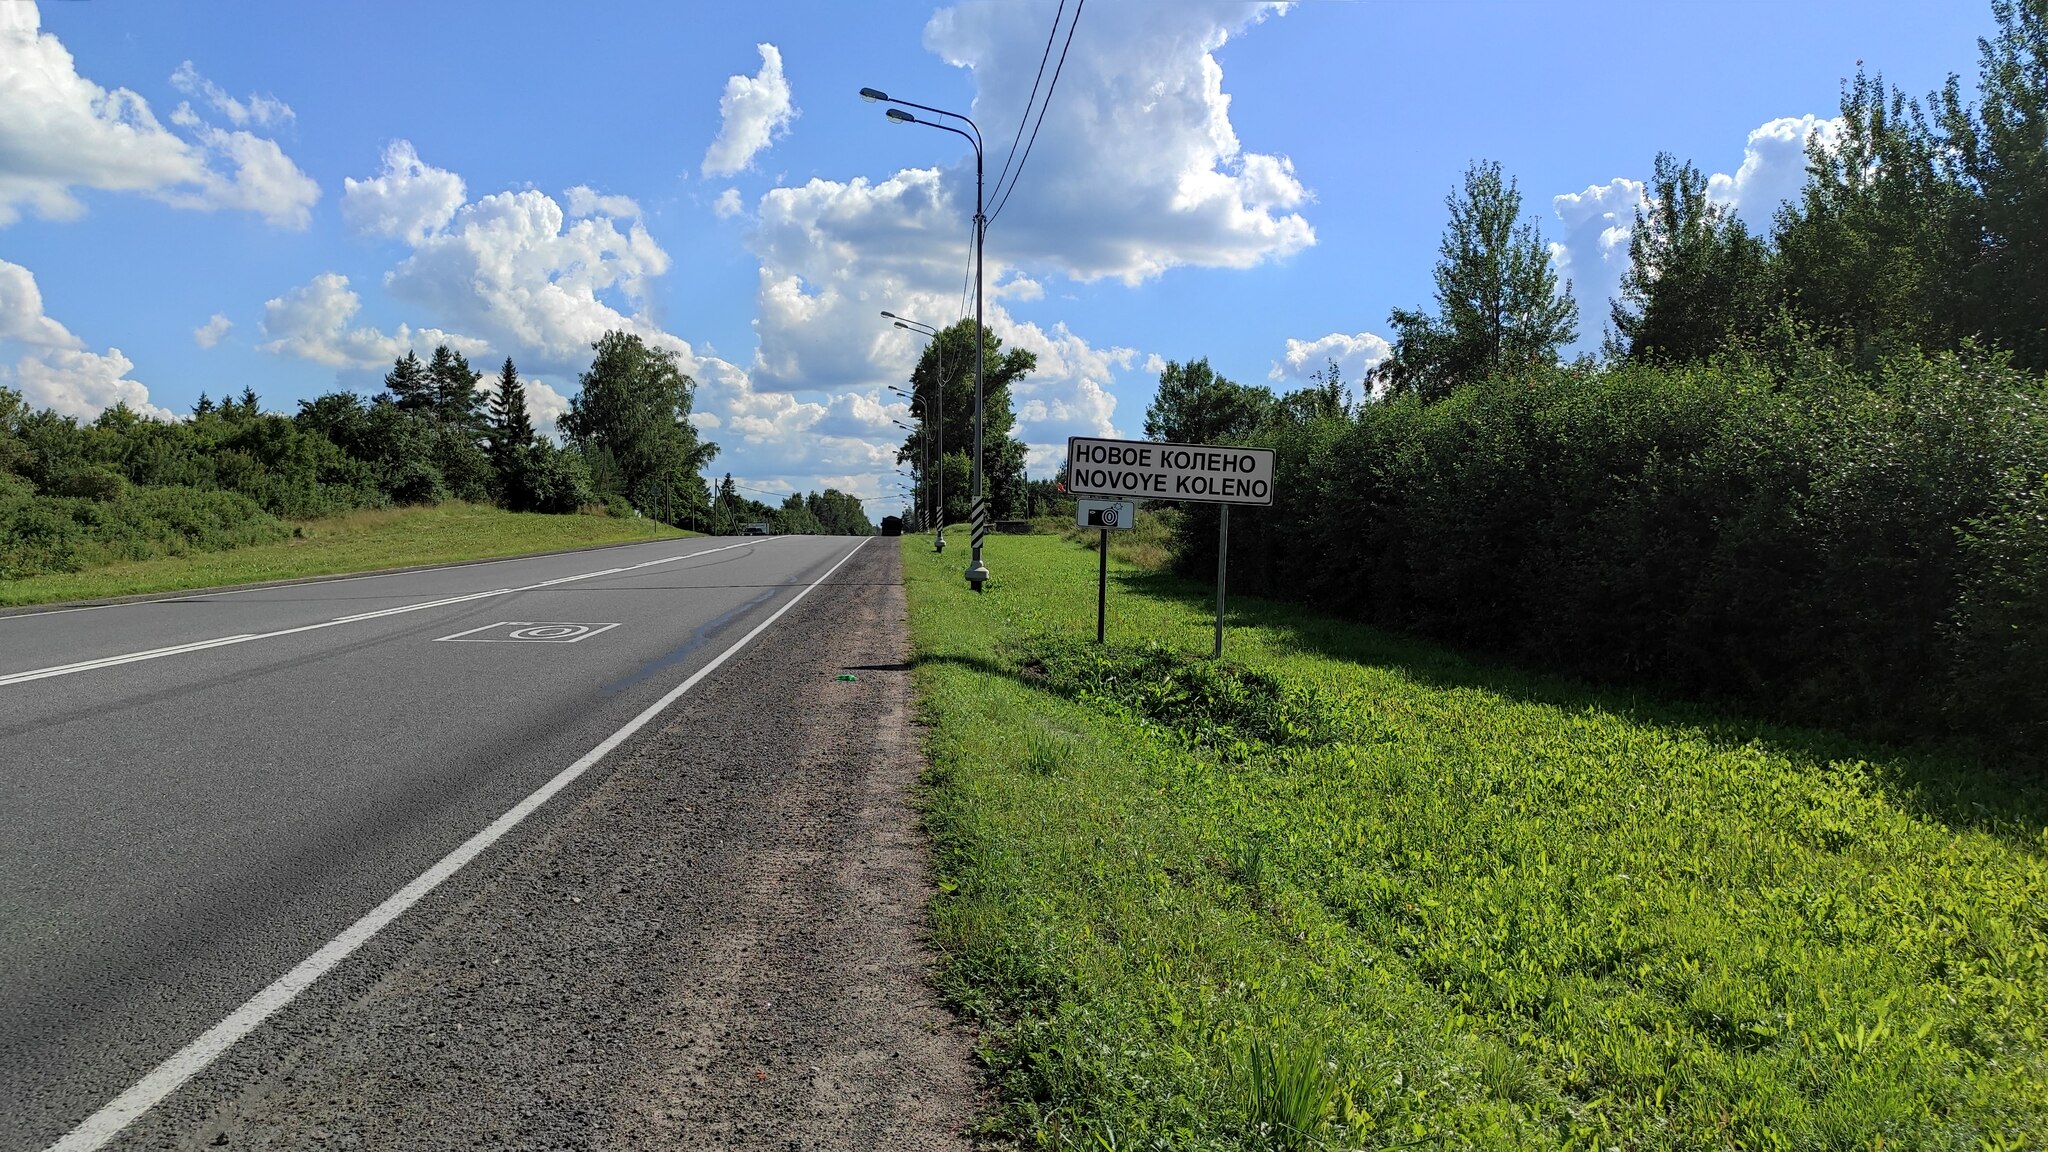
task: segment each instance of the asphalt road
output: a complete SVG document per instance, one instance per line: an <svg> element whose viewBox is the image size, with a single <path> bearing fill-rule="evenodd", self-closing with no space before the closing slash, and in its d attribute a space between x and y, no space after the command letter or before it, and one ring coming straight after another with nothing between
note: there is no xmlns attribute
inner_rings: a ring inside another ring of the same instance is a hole
<svg viewBox="0 0 2048 1152"><path fill-rule="evenodd" d="M855 550L854 539L793 537L751 541L693 539L429 571L178 598L80 611L0 618L0 1150L45 1148L629 722ZM541 813L489 849L485 863L515 852L551 825ZM605 779L603 761L548 808L569 804ZM751 718L733 714L717 722L744 732ZM360 972L339 985L368 987Z"/></svg>

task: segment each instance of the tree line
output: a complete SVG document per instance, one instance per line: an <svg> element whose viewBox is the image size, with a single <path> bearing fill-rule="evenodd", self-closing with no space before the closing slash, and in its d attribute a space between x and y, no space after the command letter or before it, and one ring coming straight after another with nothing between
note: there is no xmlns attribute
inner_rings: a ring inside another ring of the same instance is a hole
<svg viewBox="0 0 2048 1152"><path fill-rule="evenodd" d="M291 521L368 508L462 500L524 512L637 514L708 531L730 530L739 521L732 505L715 501L702 473L718 451L689 421L696 383L676 365L676 354L614 330L592 344L593 359L559 424L559 445L536 432L519 368L508 357L489 384L459 351L439 345L423 360L412 350L396 359L375 396L340 390L299 402L292 414L265 411L252 388L218 401L202 393L187 419L159 422L118 404L89 422L29 406L18 393L0 387L0 580L72 570L123 560L219 549L288 537ZM860 531L837 493L803 499L805 516L768 517L783 531Z"/></svg>
<svg viewBox="0 0 2048 1152"><path fill-rule="evenodd" d="M718 484L709 521L714 535L730 535L742 532L747 524L764 524L775 534L875 535L876 529L860 498L828 486L821 492L787 494L774 506L743 494L728 472Z"/></svg>
<svg viewBox="0 0 2048 1152"><path fill-rule="evenodd" d="M1451 198L1431 309L1393 311L1394 351L1352 398L1333 363L1311 387L1284 396L1224 379L1203 360L1168 365L1145 425L1150 438L1263 445L1278 451L1277 505L1232 519L1231 566L1236 587L1317 604L1340 614L1613 681L1653 683L1795 719L1845 724L1892 737L1957 740L2010 759L2040 762L2048 731L2048 127L2048 0L1998 1L1996 34L1982 42L1976 104L1964 102L1958 80L1919 102L1864 74L1844 85L1840 140L1810 145L1806 185L1761 237L1710 198L1697 168L1662 155L1630 243L1631 265L1600 356L1561 359L1577 332L1577 306L1546 260L1540 230L1497 165L1475 164ZM1214 572L1215 509L1192 504L1180 522L1175 559L1192 576Z"/></svg>

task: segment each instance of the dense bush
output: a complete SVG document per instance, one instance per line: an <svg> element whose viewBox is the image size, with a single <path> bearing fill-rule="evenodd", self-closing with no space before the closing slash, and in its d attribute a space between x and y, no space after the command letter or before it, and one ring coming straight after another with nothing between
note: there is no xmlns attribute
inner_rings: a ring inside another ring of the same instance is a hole
<svg viewBox="0 0 2048 1152"><path fill-rule="evenodd" d="M1773 364L1743 359L1685 366L1535 367L1462 387L1438 404L1405 397L1334 417L1295 420L1279 409L1248 440L1278 450L1278 503L1270 510L1242 510L1230 526L1234 588L1311 602L1353 617L1609 679L1642 679L1694 694L1751 701L1792 717L1849 724L1892 735L1960 735L2022 753L2048 717L2048 521L2048 390L2000 360L1967 350L1959 354L1898 354L1867 375L1810 350ZM1192 575L1214 571L1215 509L1196 505L1176 538L1176 562Z"/></svg>
<svg viewBox="0 0 2048 1152"><path fill-rule="evenodd" d="M135 487L115 499L29 495L19 486L0 487L0 579L14 579L56 572L70 572L115 562L220 550L287 538L292 529L242 494L181 487Z"/></svg>

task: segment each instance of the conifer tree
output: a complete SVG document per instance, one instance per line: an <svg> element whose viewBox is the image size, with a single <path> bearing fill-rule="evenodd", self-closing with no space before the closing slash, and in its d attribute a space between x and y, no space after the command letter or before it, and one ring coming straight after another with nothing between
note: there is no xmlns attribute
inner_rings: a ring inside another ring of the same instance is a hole
<svg viewBox="0 0 2048 1152"><path fill-rule="evenodd" d="M482 373L473 370L463 355L444 344L435 347L426 370L433 411L442 421L455 426L476 427L482 425L484 398L475 390Z"/></svg>
<svg viewBox="0 0 2048 1152"><path fill-rule="evenodd" d="M531 443L535 437L535 431L528 412L525 390L513 361L508 356L502 367L495 394L490 401L490 430L494 455L507 453Z"/></svg>
<svg viewBox="0 0 2048 1152"><path fill-rule="evenodd" d="M421 364L414 352L409 350L404 356L397 359L392 370L385 375L384 383L391 400L401 410L411 412L431 412L435 406L435 399L425 366Z"/></svg>

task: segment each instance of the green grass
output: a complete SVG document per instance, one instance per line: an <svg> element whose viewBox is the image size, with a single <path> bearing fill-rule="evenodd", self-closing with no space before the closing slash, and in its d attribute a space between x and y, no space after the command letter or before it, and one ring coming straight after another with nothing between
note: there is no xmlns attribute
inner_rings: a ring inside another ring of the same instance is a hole
<svg viewBox="0 0 2048 1152"><path fill-rule="evenodd" d="M921 799L938 858L934 923L942 990L984 1027L981 1053L996 1093L990 1132L1043 1148L2039 1149L2048 1138L2048 789L1965 763L1535 677L1268 602L1234 603L1225 663L1208 663L1210 588L1115 565L1107 650L1092 645L1095 557L1064 538L992 537L988 592L967 592L957 557L903 545L921 714L931 764Z"/></svg>
<svg viewBox="0 0 2048 1152"><path fill-rule="evenodd" d="M643 519L620 519L603 516L511 513L484 506L453 503L436 506L364 511L299 523L294 539L227 550L116 564L80 571L0 582L0 607L184 590L418 565L504 557L536 552L690 535Z"/></svg>

